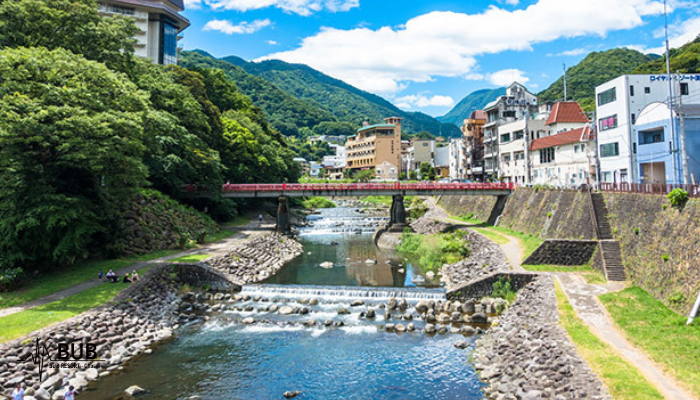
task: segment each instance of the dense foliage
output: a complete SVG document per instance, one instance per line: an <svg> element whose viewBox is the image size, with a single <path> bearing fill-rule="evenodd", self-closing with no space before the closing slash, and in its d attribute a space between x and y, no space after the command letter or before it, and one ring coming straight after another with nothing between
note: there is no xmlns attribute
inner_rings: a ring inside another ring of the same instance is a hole
<svg viewBox="0 0 700 400"><path fill-rule="evenodd" d="M638 67L650 61L651 57L634 50L622 48L618 48L602 52L592 52L578 64L567 70L567 92L568 100L578 101L585 111L593 111L595 107L595 87L621 75L631 73ZM564 80L562 76L546 89L538 94L540 102L551 102L564 100Z"/></svg>
<svg viewBox="0 0 700 400"><path fill-rule="evenodd" d="M401 253L407 256L418 258L420 267L424 272L431 271L437 273L443 264L451 264L468 257L470 253L468 242L465 237L463 232L444 233L431 235L421 235L410 232L410 228L402 233L401 242L397 250Z"/></svg>
<svg viewBox="0 0 700 400"><path fill-rule="evenodd" d="M297 157L301 157L308 161L312 161L321 162L326 155L333 155L334 151L329 146L328 142L317 142L311 143L298 140L291 138L289 140L290 147Z"/></svg>
<svg viewBox="0 0 700 400"><path fill-rule="evenodd" d="M679 72L682 73L700 73L700 35L696 39L676 49L670 49L670 66L673 73ZM660 58L641 65L633 73L646 74L666 73L666 59L665 54Z"/></svg>
<svg viewBox="0 0 700 400"><path fill-rule="evenodd" d="M482 110L489 103L495 100L500 96L505 95L506 91L505 87L494 89L483 89L475 91L466 96L445 115L437 118L440 121L444 123L450 123L460 127L463 123L464 119L468 118L473 111Z"/></svg>
<svg viewBox="0 0 700 400"><path fill-rule="evenodd" d="M213 67L225 70L243 92L250 96L265 111L273 125L286 135L300 136L301 128L308 128L319 134L345 135L350 134L365 121L372 123L381 122L383 118L395 116L404 118L402 126L408 133L424 130L447 137L456 137L460 135L459 129L451 124L443 124L424 113L403 111L379 96L361 90L324 74L305 65L288 63L277 60L254 63L232 56L219 60L201 51L193 52L183 52L183 67ZM315 127L323 121L327 124L335 122L340 124L332 127L339 130L320 134ZM316 110L316 115L323 116L319 121L309 118L289 118L287 114L312 114L311 110ZM347 125L354 127L352 131L346 129Z"/></svg>
<svg viewBox="0 0 700 400"><path fill-rule="evenodd" d="M114 242L120 233L115 221L120 219L124 204L132 202L148 185L171 197L192 204L218 218L230 218L236 214L236 204L218 195L218 189L223 182L296 181L301 167L292 161L293 155L282 135L271 127L260 109L232 83L223 71L208 69L194 71L174 66L164 67L133 56L133 36L137 29L129 18L99 16L96 0L18 0L0 2L0 177L5 182L0 191L0 276L9 277L21 274L17 269L38 269L71 264ZM194 184L208 189L210 197L194 199L181 190L183 184Z"/></svg>

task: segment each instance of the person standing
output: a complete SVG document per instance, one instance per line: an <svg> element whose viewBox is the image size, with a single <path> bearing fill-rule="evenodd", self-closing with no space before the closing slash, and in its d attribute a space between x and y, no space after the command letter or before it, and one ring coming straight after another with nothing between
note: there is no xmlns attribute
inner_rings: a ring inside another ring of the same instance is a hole
<svg viewBox="0 0 700 400"><path fill-rule="evenodd" d="M71 385L68 390L68 391L65 392L64 396L64 400L74 400L75 393L74 388L75 387Z"/></svg>
<svg viewBox="0 0 700 400"><path fill-rule="evenodd" d="M12 400L23 400L24 398L25 391L20 382L12 393Z"/></svg>
<svg viewBox="0 0 700 400"><path fill-rule="evenodd" d="M259 222L262 226L263 219L263 215L261 214L259 214Z"/></svg>

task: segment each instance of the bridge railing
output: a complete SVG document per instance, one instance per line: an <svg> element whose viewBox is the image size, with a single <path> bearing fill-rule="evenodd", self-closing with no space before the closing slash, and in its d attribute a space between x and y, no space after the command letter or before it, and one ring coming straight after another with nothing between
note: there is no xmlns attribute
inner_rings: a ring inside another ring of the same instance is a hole
<svg viewBox="0 0 700 400"><path fill-rule="evenodd" d="M222 188L223 192L267 192L271 191L278 192L311 191L377 191L410 190L426 191L437 190L511 190L515 189L516 185L512 183L444 183L427 182L423 183L338 183L316 184L294 184L290 183L272 184L225 184Z"/></svg>
<svg viewBox="0 0 700 400"><path fill-rule="evenodd" d="M684 190L688 193L690 197L700 197L700 186L696 185L670 184L647 184L625 183L599 183L599 190L605 192L614 192L633 193L650 194L665 195L669 193L674 189L679 188Z"/></svg>

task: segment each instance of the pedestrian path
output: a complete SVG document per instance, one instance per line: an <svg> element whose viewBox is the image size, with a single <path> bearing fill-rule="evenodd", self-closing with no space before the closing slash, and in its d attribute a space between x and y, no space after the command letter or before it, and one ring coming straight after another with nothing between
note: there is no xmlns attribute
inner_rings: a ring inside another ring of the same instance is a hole
<svg viewBox="0 0 700 400"><path fill-rule="evenodd" d="M243 226L237 227L221 227L225 229L239 230L235 234L219 241L199 246L196 248L152 260L139 262L115 271L120 277L134 270L140 270L152 264L165 262L169 260L189 255L204 254L208 254L214 256L225 253L228 248L240 241L245 240L264 231L275 230L275 222L271 219L265 219L262 224L255 220ZM0 309L0 317L4 317L24 311L56 301L60 300L105 283L95 278L56 292L51 294L25 303L10 307Z"/></svg>
<svg viewBox="0 0 700 400"><path fill-rule="evenodd" d="M619 291L625 288L626 284L622 282L608 282L604 284L588 284L581 275L570 273L553 273L560 284L566 296L579 318L583 321L593 334L612 348L623 358L640 371L647 381L655 387L667 400L698 400L681 387L675 379L662 371L660 367L643 352L632 345L614 325L606 310L597 298L602 294ZM522 262L524 252L517 238L498 232L498 234L508 239L509 243L499 244L515 271L523 272ZM448 217L440 219L444 222L470 227L469 223Z"/></svg>

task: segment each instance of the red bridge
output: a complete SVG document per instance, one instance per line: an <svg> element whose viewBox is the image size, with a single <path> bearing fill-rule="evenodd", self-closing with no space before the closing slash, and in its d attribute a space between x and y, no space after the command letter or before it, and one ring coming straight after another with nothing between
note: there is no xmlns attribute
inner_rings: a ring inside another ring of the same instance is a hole
<svg viewBox="0 0 700 400"><path fill-rule="evenodd" d="M417 195L488 195L499 196L508 195L515 188L515 184L509 183L402 183L338 183L316 184L225 184L222 188L223 196L233 198L263 198L286 197L327 196L356 196L379 195L394 196ZM193 191L189 186L188 190Z"/></svg>

